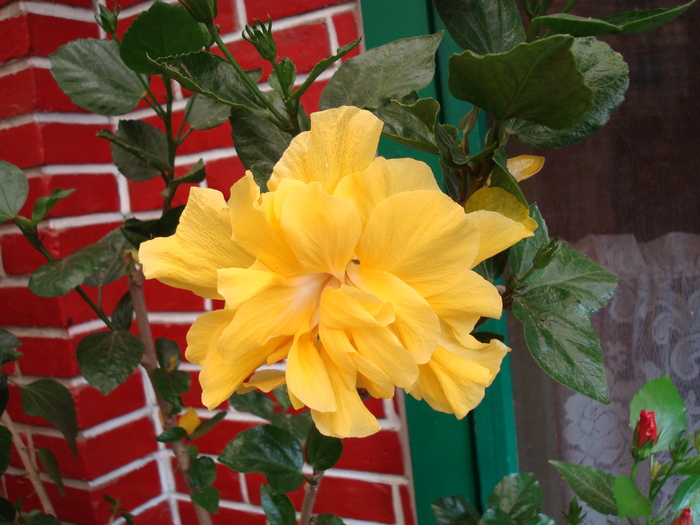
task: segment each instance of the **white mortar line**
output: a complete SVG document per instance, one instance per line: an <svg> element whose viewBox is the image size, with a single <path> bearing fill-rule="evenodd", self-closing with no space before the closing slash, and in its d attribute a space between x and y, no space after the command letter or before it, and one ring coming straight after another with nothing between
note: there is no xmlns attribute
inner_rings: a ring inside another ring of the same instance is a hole
<svg viewBox="0 0 700 525"><path fill-rule="evenodd" d="M120 14L120 19L124 20L138 14L143 11L148 9L152 4L151 0L135 5L129 7L122 10ZM167 3L172 4L176 4L179 0L163 0Z"/></svg>
<svg viewBox="0 0 700 525"><path fill-rule="evenodd" d="M66 378L54 377L50 378L67 388L77 388L86 385L87 383L82 376L75 376L71 378ZM41 379L46 379L46 376L28 375L23 374L18 376L13 376L13 381L20 387Z"/></svg>
<svg viewBox="0 0 700 525"><path fill-rule="evenodd" d="M117 171L113 164L48 164L50 165L43 166L42 169L44 175L62 175L67 174L71 175L76 174L113 174Z"/></svg>
<svg viewBox="0 0 700 525"><path fill-rule="evenodd" d="M149 320L151 324L155 323L164 324L191 324L200 316L202 312L149 312Z"/></svg>
<svg viewBox="0 0 700 525"><path fill-rule="evenodd" d="M234 8L236 19L236 24L239 31L243 30L246 24L247 18L247 12L245 4L245 0L234 0Z"/></svg>
<svg viewBox="0 0 700 525"><path fill-rule="evenodd" d="M333 52L340 47L338 42L338 38L336 28L331 15L326 18L327 31L328 37L329 49Z"/></svg>
<svg viewBox="0 0 700 525"><path fill-rule="evenodd" d="M61 339L66 340L71 338L67 330L62 328L46 327L30 327L8 326L4 326L5 329L13 333L16 337L21 338L30 337L34 338L55 339Z"/></svg>
<svg viewBox="0 0 700 525"><path fill-rule="evenodd" d="M43 228L59 230L76 227L95 225L99 224L120 223L123 221L123 217L121 213L115 212L108 212L104 213L96 213L87 215L70 217L63 217L46 220Z"/></svg>
<svg viewBox="0 0 700 525"><path fill-rule="evenodd" d="M4 279L0 280L0 288L26 288L28 285L29 277L25 276L11 276Z"/></svg>
<svg viewBox="0 0 700 525"><path fill-rule="evenodd" d="M22 1L14 3L7 4L0 9L0 20L4 20L17 17L24 13L23 9L24 5Z"/></svg>
<svg viewBox="0 0 700 525"><path fill-rule="evenodd" d="M160 495L146 502L135 508L129 510L130 513L137 517L142 513L152 508L165 501L169 501L169 494L160 494ZM109 522L113 525L122 525L127 522L122 518L118 518L113 521Z"/></svg>
<svg viewBox="0 0 700 525"><path fill-rule="evenodd" d="M94 12L92 9L80 8L45 2L25 1L22 4L23 9L26 13L30 13L40 15L95 23Z"/></svg>
<svg viewBox="0 0 700 525"><path fill-rule="evenodd" d="M358 471L343 469L337 469L333 468L326 471L325 476L342 479L348 479L392 485L408 485L408 480L403 476L394 474L390 474L362 471Z"/></svg>
<svg viewBox="0 0 700 525"><path fill-rule="evenodd" d="M393 485L391 490L393 506L393 509L395 517L395 522L399 525L405 525L405 517L403 512L403 508L401 498L400 489L398 485Z"/></svg>
<svg viewBox="0 0 700 525"><path fill-rule="evenodd" d="M131 209L130 193L129 192L128 180L123 176L118 175L115 173L118 194L120 205L120 213L125 216L128 216L132 214Z"/></svg>
<svg viewBox="0 0 700 525"><path fill-rule="evenodd" d="M36 122L47 123L81 124L82 125L95 124L110 125L111 121L110 117L92 113L68 112L63 113L59 112L34 112L32 114Z"/></svg>
<svg viewBox="0 0 700 525"><path fill-rule="evenodd" d="M222 148L200 152L190 154L178 155L175 162L175 166L191 165L195 164L200 158L206 162L228 158L232 158L237 156L235 149L236 148L231 147L227 148Z"/></svg>
<svg viewBox="0 0 700 525"><path fill-rule="evenodd" d="M0 120L0 130L5 130L17 127L19 127L34 123L35 121L33 113L27 113L7 118Z"/></svg>
<svg viewBox="0 0 700 525"><path fill-rule="evenodd" d="M92 489L102 486L131 472L139 469L145 466L149 463L155 460L155 455L159 452L155 452L133 461L95 479L87 482L87 486Z"/></svg>
<svg viewBox="0 0 700 525"><path fill-rule="evenodd" d="M90 439L117 429L148 416L150 411L148 407L143 407L129 413L119 416L94 426L81 432L82 437L86 439Z"/></svg>
<svg viewBox="0 0 700 525"><path fill-rule="evenodd" d="M70 326L67 330L70 337L96 331L104 330L105 326L103 321L98 319L94 319L89 321L74 325Z"/></svg>
<svg viewBox="0 0 700 525"><path fill-rule="evenodd" d="M250 498L246 481L245 475L239 472L238 475L239 481L239 485L241 489L241 495L244 503L250 504Z"/></svg>

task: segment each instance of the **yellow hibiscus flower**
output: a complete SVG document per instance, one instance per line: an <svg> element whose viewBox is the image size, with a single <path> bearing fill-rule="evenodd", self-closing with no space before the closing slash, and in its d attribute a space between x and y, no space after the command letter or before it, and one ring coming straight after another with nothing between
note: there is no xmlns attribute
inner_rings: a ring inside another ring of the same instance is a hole
<svg viewBox="0 0 700 525"><path fill-rule="evenodd" d="M496 212L483 210L467 213L440 191L428 166L415 160L374 158L383 123L368 112L349 106L312 114L310 131L297 135L275 167L268 185L269 192L261 194L250 173L233 186L228 204L217 190L193 188L175 235L142 243L139 256L146 276L209 298L226 300L224 309L202 314L188 332L186 358L200 365L204 404L212 409L235 392L255 388L268 391L286 382L294 407L308 406L321 433L339 437L362 437L377 432L381 427L360 399L358 387L379 398L391 398L397 386L430 403L435 409L463 416L479 403L508 349L496 340L484 345L469 335L480 317L500 317L502 307L497 288L469 269L531 234L523 225ZM285 371L265 368L286 359Z"/></svg>

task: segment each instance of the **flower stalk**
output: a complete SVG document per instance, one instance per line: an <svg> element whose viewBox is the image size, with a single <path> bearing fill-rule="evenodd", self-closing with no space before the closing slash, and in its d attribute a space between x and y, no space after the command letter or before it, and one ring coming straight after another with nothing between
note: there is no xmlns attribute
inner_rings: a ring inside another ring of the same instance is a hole
<svg viewBox="0 0 700 525"><path fill-rule="evenodd" d="M304 489L304 499L302 505L300 520L299 525L310 525L313 514L313 509L319 487L323 477L324 471L321 471L314 469L312 477L306 482Z"/></svg>

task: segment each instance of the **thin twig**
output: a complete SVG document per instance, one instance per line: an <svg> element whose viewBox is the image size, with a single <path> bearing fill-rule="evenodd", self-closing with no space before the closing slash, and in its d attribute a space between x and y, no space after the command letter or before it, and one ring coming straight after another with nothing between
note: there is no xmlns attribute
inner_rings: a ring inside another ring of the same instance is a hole
<svg viewBox="0 0 700 525"><path fill-rule="evenodd" d="M128 283L140 336L144 344L145 350L141 363L147 373L156 395L157 403L162 417L164 429L169 430L177 426L177 419L171 413L171 405L164 400L155 387L153 376L155 371L158 367L157 357L147 313L143 288L144 276L140 266L135 263L131 254L127 252L123 257L127 270ZM190 473L191 461L185 444L180 440L171 443L177 462L178 469L181 474L190 498L197 491L191 482ZM199 525L212 525L211 517L207 511L192 500Z"/></svg>
<svg viewBox="0 0 700 525"><path fill-rule="evenodd" d="M318 471L314 469L312 478L306 484L304 488L304 499L302 505L299 525L310 525L313 514L313 509L318 490L323 477L324 471Z"/></svg>
<svg viewBox="0 0 700 525"><path fill-rule="evenodd" d="M17 431L9 414L5 411L1 418L2 423L6 426L11 433L13 442L22 462L26 469L32 484L38 496L45 514L48 514L56 517L56 513L37 470L26 451L26 447L21 437Z"/></svg>

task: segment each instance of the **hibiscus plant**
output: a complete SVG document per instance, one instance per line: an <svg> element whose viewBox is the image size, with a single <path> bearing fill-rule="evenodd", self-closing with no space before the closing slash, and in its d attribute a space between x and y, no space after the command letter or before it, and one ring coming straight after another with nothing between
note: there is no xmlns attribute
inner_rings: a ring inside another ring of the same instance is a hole
<svg viewBox="0 0 700 525"><path fill-rule="evenodd" d="M299 81L293 61L278 56L271 20L246 27L243 36L271 68L268 91L260 88L261 70L245 71L218 35L216 0L181 0L182 6L157 1L133 21L120 40L118 12L99 5L98 23L111 38L75 40L51 55L51 72L74 104L100 115L124 115L145 101L165 131L140 120L121 120L116 130L97 134L110 142L115 166L132 182L162 178L162 216L151 220L131 218L101 241L58 259L44 246L38 226L53 206L72 192L61 189L34 202L31 218L18 215L28 196L26 176L16 167L0 161L0 221L11 220L48 262L32 275L28 287L39 296L56 297L77 291L107 328L82 339L75 354L86 381L106 395L142 366L148 371L162 416L163 432L156 439L170 444L201 524L210 523L219 501L214 460L198 454L195 441L226 416L223 411L202 422L180 399L190 388L190 376L179 368L182 350L171 340L152 337L143 292L143 279L152 279L225 304L198 317L187 335L186 360L201 365L202 402L212 410L225 400L270 422L238 434L224 449L218 461L235 470L266 475L260 499L271 524L294 525L297 515L286 493L306 485L300 524L339 524L340 517L312 513L315 494L324 472L340 459L343 438L367 436L381 430L376 418L365 405L366 398L391 398L398 387L437 410L462 418L480 402L508 351L500 336L479 330L482 322L509 309L522 324L532 358L555 380L600 402L609 404L602 350L588 317L607 303L618 278L558 239L551 239L539 210L525 199L518 182L542 168L542 157L506 157L509 138L543 149L576 144L604 125L623 99L629 81L623 58L595 36L650 31L680 15L693 4L591 18L571 14L578 0L570 0L560 13L550 13L552 0L450 0L434 0L435 8L461 52L449 58L447 84L452 96L473 106L459 122L442 122L439 101L418 94L435 76L435 55L443 33L399 40L341 61L360 41L344 45ZM171 206L182 185L204 182L207 170L201 160L183 176L174 170L178 149L190 133L230 123L236 151L248 173L233 185L228 202L219 191L194 186L186 206ZM549 518L499 511L498 492L535 483L521 474L503 481L483 518L461 501L441 501L436 508L438 523L549 523ZM69 440L75 440L75 410L58 383L48 379L21 389L25 410L54 422ZM385 159L374 155L381 135L439 158L440 174L415 159ZM130 289L109 313L82 288L106 286L125 275ZM334 71L320 98L321 111L308 116L300 97L326 71ZM173 120L173 81L191 93L181 125ZM19 341L6 331L0 332L3 364L17 359ZM9 458L13 423L6 412L0 430L0 457ZM159 97L150 88L153 77L162 79L164 94ZM480 120L489 123L486 136L474 137ZM14 516L15 509L3 500L1 512ZM7 375L3 375L0 390L7 399ZM126 513L111 497L116 513ZM139 337L130 332L135 318ZM466 514L447 512L461 506Z"/></svg>

